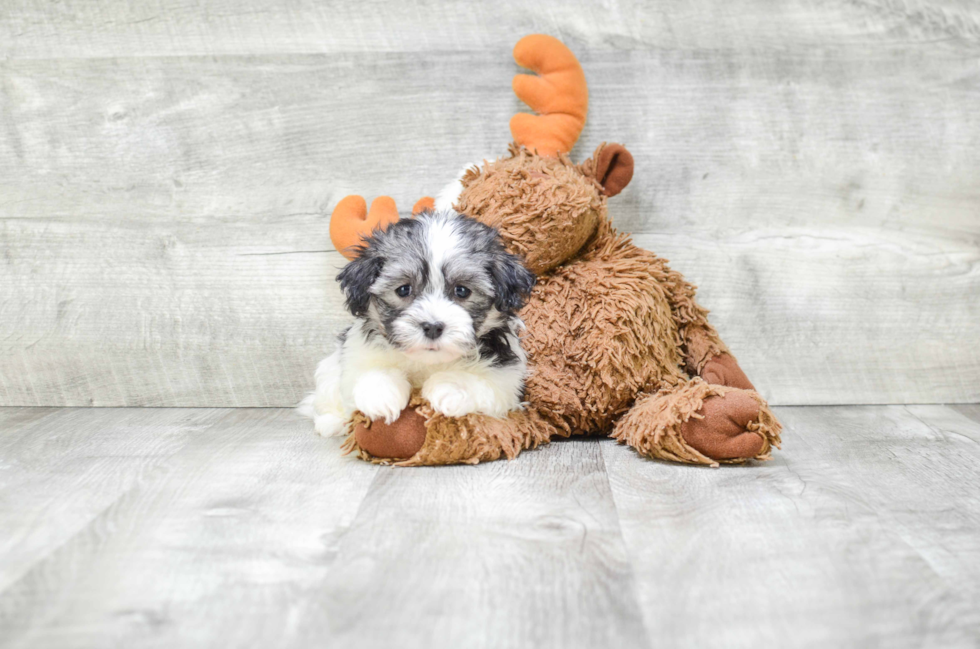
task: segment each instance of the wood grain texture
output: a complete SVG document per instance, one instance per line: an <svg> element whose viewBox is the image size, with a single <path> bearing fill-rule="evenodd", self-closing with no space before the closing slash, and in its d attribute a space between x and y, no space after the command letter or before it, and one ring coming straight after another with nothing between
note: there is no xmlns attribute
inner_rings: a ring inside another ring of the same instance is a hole
<svg viewBox="0 0 980 649"><path fill-rule="evenodd" d="M911 234L897 230L843 227L821 230L810 228L761 228L716 239L682 235L637 235L635 240L645 248L662 252L699 287L699 300L710 307L713 322L761 393L778 403L813 404L858 404L870 402L929 402L980 399L980 355L973 354L971 341L980 339L980 246L944 235Z"/></svg>
<svg viewBox="0 0 980 649"><path fill-rule="evenodd" d="M340 454L338 441L318 439L295 413L276 409L196 410L162 409L0 409L0 648L128 647L663 647L973 647L980 636L980 423L962 414L970 409L936 406L777 408L787 427L784 451L767 464L712 469L652 462L609 440L564 440L516 458L477 466L400 469L374 466Z"/></svg>
<svg viewBox="0 0 980 649"><path fill-rule="evenodd" d="M941 406L908 409L903 407L778 408L776 413L786 425L784 452L765 465L706 470L637 461L635 453L626 447L603 445L610 482L640 588L640 597L651 636L670 637L673 645L743 647L973 646L980 637L980 593L976 586L980 561L980 491L977 486L980 449L975 438L980 426Z"/></svg>
<svg viewBox="0 0 980 649"><path fill-rule="evenodd" d="M345 646L600 646L649 647L635 598L635 591L597 441L559 444L523 456L520 462L412 470L381 468L340 455L337 442L313 436L308 423L290 412L269 409L224 411L214 424L192 436L184 447L63 543L48 547L49 554L0 591L0 647L128 646L308 646L325 642ZM147 419L146 409L63 411L105 421L109 429L119 424L110 414ZM71 493L77 479L70 476L44 490L51 498ZM47 528L57 530L66 514L62 511L43 517ZM34 437L54 437L66 422L54 421ZM39 487L28 483L9 492L31 496ZM15 531L25 523L13 516ZM31 511L29 497L20 513Z"/></svg>
<svg viewBox="0 0 980 649"><path fill-rule="evenodd" d="M14 412L41 415L12 421L4 416L0 437L0 517L4 531L0 538L0 592L17 581L36 563L66 542L100 516L104 510L131 490L152 479L157 468L185 445L192 436L216 421L222 413L212 410L72 410L22 409Z"/></svg>
<svg viewBox="0 0 980 649"><path fill-rule="evenodd" d="M971 607L962 621L973 626L975 640L980 640L980 563L980 485L977 480L977 458L980 453L980 424L945 406L921 405L906 407L909 412L929 427L929 443L914 446L900 458L912 489L922 492L906 497L910 509L895 510L894 519L904 538L929 564ZM960 561L967 557L971 563L961 568ZM926 524L919 515L928 515L930 523Z"/></svg>
<svg viewBox="0 0 980 649"><path fill-rule="evenodd" d="M110 406L131 403L149 406L246 403L266 405L295 403L311 383L310 370L316 359L330 352L336 335L346 321L337 284L331 280L344 261L337 252L312 249L309 231L321 231L327 240L326 221L284 219L282 223L243 227L214 224L106 224L70 220L41 223L6 221L0 234L13 261L14 298L34 296L17 308L7 300L0 330L7 353L0 357L0 401L40 405L57 393L59 399L78 406Z"/></svg>
<svg viewBox="0 0 980 649"><path fill-rule="evenodd" d="M297 646L308 646L322 638L332 638L339 646L462 647L646 647L650 645L635 596L636 589L620 531L597 440L559 443L522 455L520 461L465 466L386 470L379 474L338 550L337 570L308 601L294 639Z"/></svg>
<svg viewBox="0 0 980 649"><path fill-rule="evenodd" d="M713 1L666 0L656 3L632 0L597 3L581 0L530 3L508 0L487 4L454 0L366 1L357 3L260 0L213 0L205 6L183 0L159 0L153 3L102 4L77 0L62 0L53 7L41 0L7 0L0 8L0 55L6 58L157 56L398 51L419 52L494 48L524 33L547 32L595 49L643 46L673 48L792 48L816 46L908 43L941 44L956 48L980 42L976 5L970 0L903 0L820 1L790 0L774 5L753 0Z"/></svg>
<svg viewBox="0 0 980 649"><path fill-rule="evenodd" d="M451 1L339 5L260 2L112 4L18 0L0 7L0 403L11 405L283 406L295 403L311 385L312 369L345 319L333 278L341 258L330 250L326 214L346 193L391 194L406 211L420 195L437 191L462 164L505 151L508 117L521 107L509 91L511 45L523 32L544 31L563 37L582 59L591 88L591 115L574 157L584 159L603 140L626 142L638 165L632 186L610 203L613 220L696 282L716 324L761 390L776 404L964 402L980 400L980 350L963 342L980 338L980 67L980 12L974 3L873 0L858 2L639 2L476 5Z"/></svg>
<svg viewBox="0 0 980 649"><path fill-rule="evenodd" d="M951 409L980 424L980 404L963 404L961 405L950 406ZM973 438L980 443L980 437L973 436Z"/></svg>
<svg viewBox="0 0 980 649"><path fill-rule="evenodd" d="M85 409L65 411L65 419L32 434L40 440L61 438L74 417L103 422L103 431L81 426L71 434L73 443L63 449L66 472L51 476L42 461L59 455L45 446L30 471L32 479L5 487L4 527L14 531L13 547L5 546L0 562L19 567L16 582L4 583L0 601L0 647L139 646L278 646L296 622L297 607L311 595L309 589L325 579L337 555L337 544L353 518L378 468L340 455L337 441L318 438L304 421L290 411L273 410L197 411L210 417L210 425L197 430L187 411ZM126 447L143 449L130 464L142 470L133 484L104 499L91 488L102 481L123 482L115 470L126 461ZM47 545L42 559L28 563L19 540L37 527L60 539ZM148 423L167 414L181 413L185 425L158 437ZM94 514L79 528L69 501ZM158 450L173 442L174 433L184 436L179 451L164 456ZM38 510L34 506L38 500L65 501ZM85 442L91 438L115 442L112 447ZM15 450L27 452L27 442Z"/></svg>

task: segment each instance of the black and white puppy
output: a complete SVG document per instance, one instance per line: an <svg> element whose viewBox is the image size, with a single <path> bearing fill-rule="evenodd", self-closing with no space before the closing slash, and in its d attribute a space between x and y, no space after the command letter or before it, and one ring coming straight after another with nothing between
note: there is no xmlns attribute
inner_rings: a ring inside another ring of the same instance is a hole
<svg viewBox="0 0 980 649"><path fill-rule="evenodd" d="M527 372L526 357L517 335L522 324L517 315L534 285L535 277L515 256L506 252L496 231L468 217L449 211L425 212L412 219L403 219L365 240L356 259L348 264L338 276L347 307L356 320L340 337L339 349L320 363L315 373L316 389L300 406L300 411L314 418L316 430L325 437L341 433L355 408L373 419L396 420L408 402L413 388L418 388L436 411L453 418L476 412L501 418L521 405Z"/></svg>

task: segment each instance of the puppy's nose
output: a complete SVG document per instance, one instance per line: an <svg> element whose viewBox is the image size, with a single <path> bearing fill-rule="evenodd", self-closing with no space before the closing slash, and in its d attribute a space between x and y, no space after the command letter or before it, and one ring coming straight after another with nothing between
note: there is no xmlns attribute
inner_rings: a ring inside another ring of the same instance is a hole
<svg viewBox="0 0 980 649"><path fill-rule="evenodd" d="M438 322L433 323L431 322L421 324L425 336L429 339L434 340L439 338L443 332L445 327L444 323Z"/></svg>

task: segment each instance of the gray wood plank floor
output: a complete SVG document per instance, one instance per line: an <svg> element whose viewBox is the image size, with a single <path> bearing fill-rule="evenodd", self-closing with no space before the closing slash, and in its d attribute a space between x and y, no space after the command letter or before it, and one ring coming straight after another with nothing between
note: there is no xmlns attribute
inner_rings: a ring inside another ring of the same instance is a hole
<svg viewBox="0 0 980 649"><path fill-rule="evenodd" d="M472 647L722 646L861 647L978 646L980 637L980 406L778 407L787 428L785 449L770 464L712 469L649 462L608 440L575 440L553 444L516 459L471 467L404 469L374 466L340 455L337 440L319 440L291 410L0 408L0 647L218 647L327 646Z"/></svg>

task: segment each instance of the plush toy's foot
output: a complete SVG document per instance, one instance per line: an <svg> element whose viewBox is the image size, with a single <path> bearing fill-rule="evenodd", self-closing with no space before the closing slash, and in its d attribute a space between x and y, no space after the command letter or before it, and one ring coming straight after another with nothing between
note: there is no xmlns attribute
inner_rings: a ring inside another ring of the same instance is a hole
<svg viewBox="0 0 980 649"><path fill-rule="evenodd" d="M633 406L617 423L612 433L613 437L632 446L648 457L682 462L715 465L721 462L731 463L754 459L769 459L772 446L779 447L781 427L764 400L754 391L709 384L697 378L653 394L640 397Z"/></svg>
<svg viewBox="0 0 980 649"><path fill-rule="evenodd" d="M680 430L681 435L690 446L706 456L715 460L731 460L752 458L760 454L767 440L761 433L748 427L750 423L759 419L761 404L747 392L743 390L733 390L723 395L709 396L704 399L701 407L694 415L682 424Z"/></svg>
<svg viewBox="0 0 980 649"><path fill-rule="evenodd" d="M406 459L415 455L424 444L426 439L425 418L414 409L409 407L404 409L398 419L387 425L382 418L368 423L362 420L355 421L353 434L358 447L363 451L376 458L393 459Z"/></svg>

